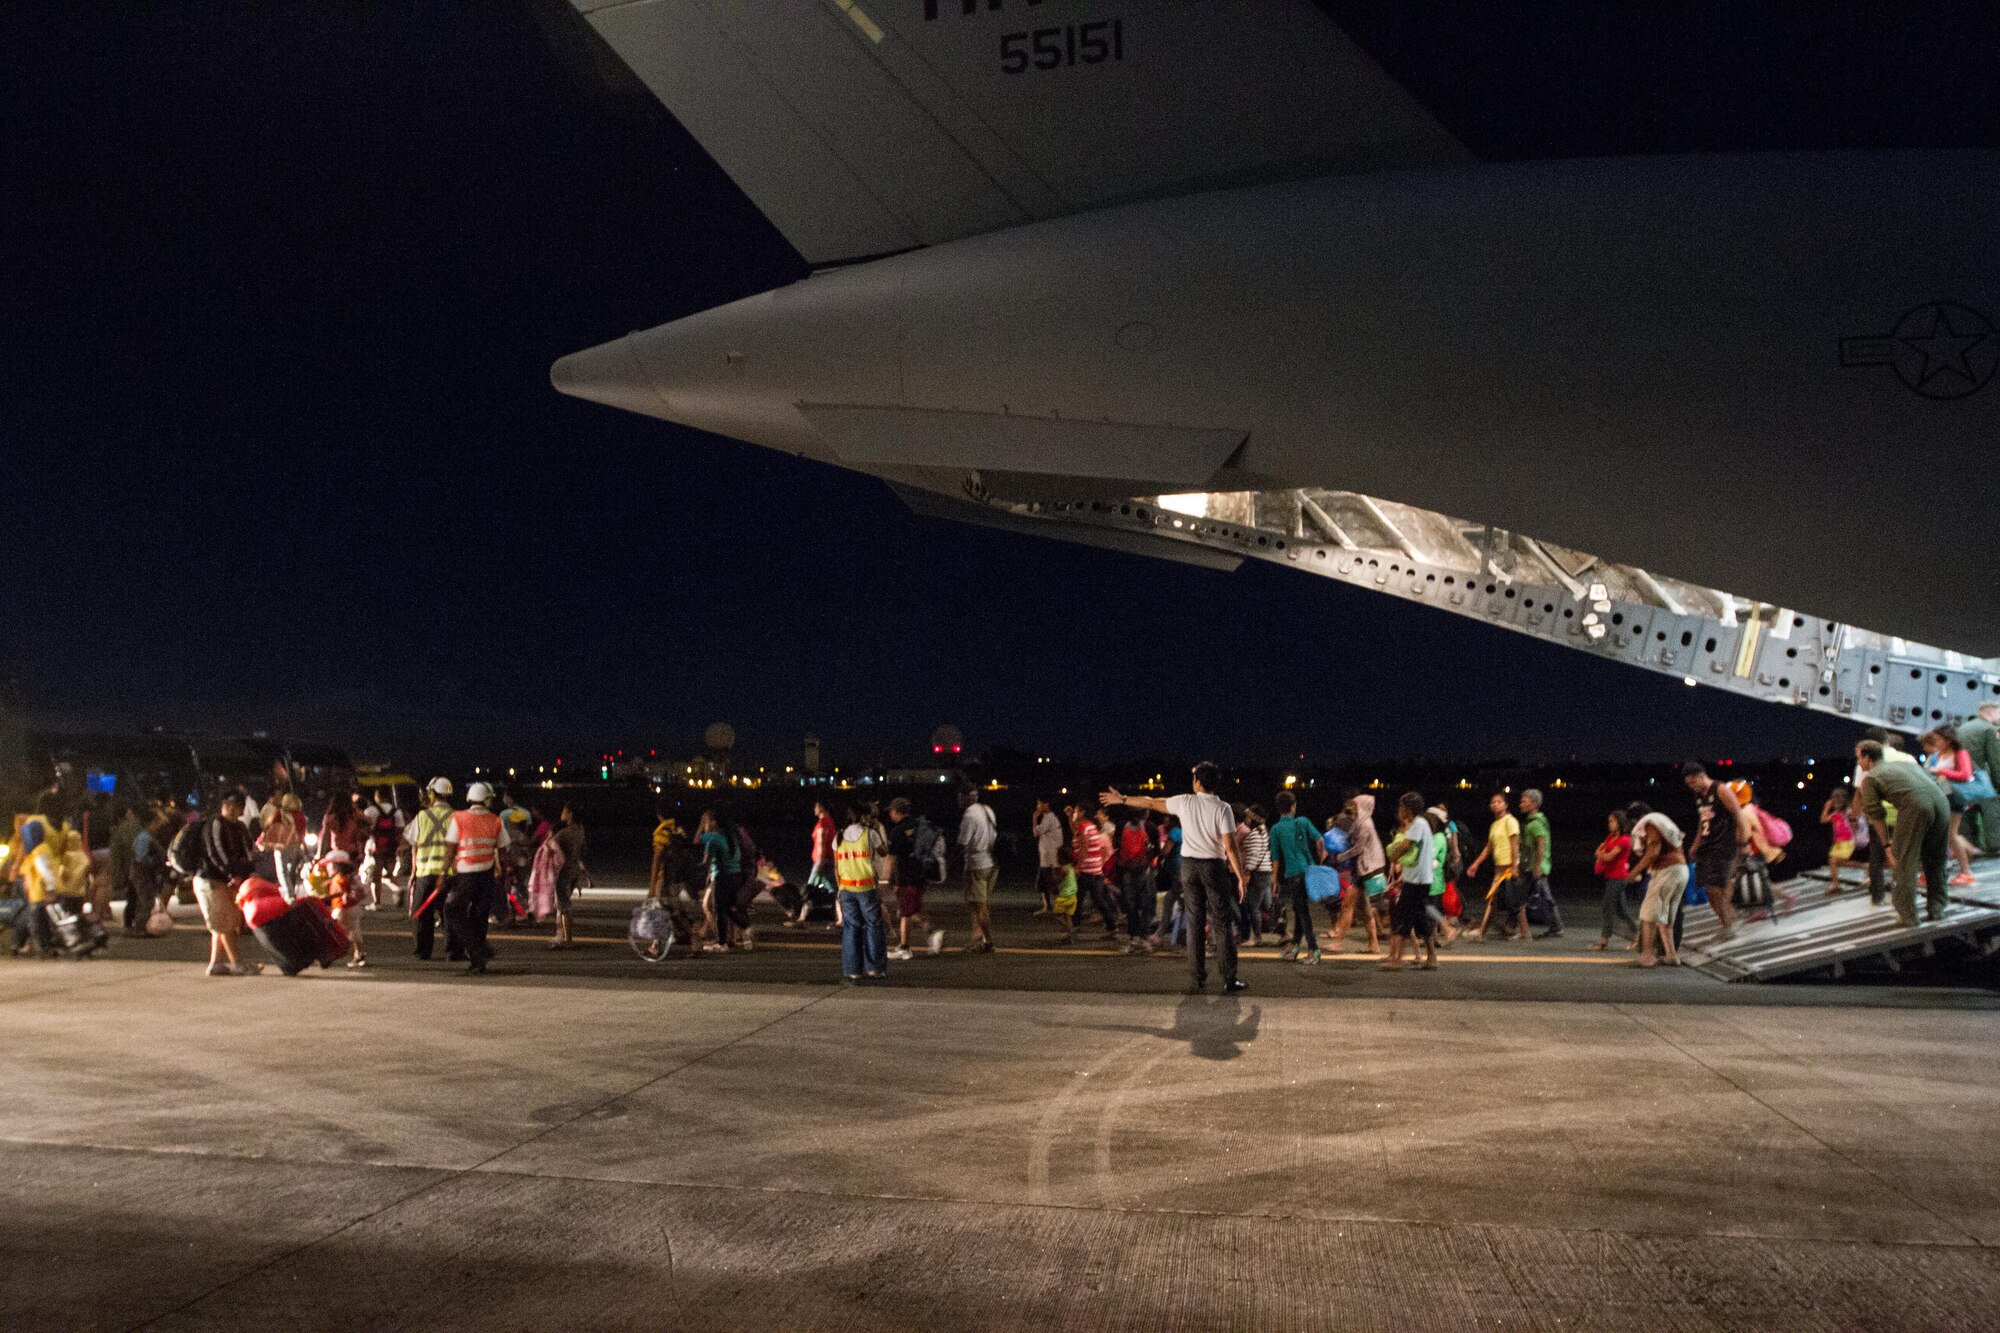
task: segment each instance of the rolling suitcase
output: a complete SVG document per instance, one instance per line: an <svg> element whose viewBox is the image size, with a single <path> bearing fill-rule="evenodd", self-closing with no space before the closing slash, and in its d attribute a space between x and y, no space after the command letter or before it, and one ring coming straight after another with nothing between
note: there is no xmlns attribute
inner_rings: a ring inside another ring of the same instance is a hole
<svg viewBox="0 0 2000 1333"><path fill-rule="evenodd" d="M256 938L273 957L284 975L293 976L319 962L320 937L309 913L301 912L295 903L293 909L252 928Z"/></svg>
<svg viewBox="0 0 2000 1333"><path fill-rule="evenodd" d="M323 969L346 955L352 950L352 942L346 931L331 915L325 903L317 897L308 896L297 900L288 916L298 913L311 932L314 952L313 958Z"/></svg>

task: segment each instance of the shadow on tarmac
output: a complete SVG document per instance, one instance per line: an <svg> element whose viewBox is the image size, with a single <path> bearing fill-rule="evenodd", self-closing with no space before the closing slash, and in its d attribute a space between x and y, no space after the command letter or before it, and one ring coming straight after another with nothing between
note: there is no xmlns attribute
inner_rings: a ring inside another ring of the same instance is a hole
<svg viewBox="0 0 2000 1333"><path fill-rule="evenodd" d="M1262 1006L1252 1003L1245 1017L1243 1001L1236 997L1213 997L1189 995L1176 1006L1174 1025L1165 1029L1131 1024L1079 1024L1088 1030L1132 1033L1186 1043L1191 1054L1198 1058L1217 1061L1234 1060L1244 1053L1243 1048L1258 1037Z"/></svg>

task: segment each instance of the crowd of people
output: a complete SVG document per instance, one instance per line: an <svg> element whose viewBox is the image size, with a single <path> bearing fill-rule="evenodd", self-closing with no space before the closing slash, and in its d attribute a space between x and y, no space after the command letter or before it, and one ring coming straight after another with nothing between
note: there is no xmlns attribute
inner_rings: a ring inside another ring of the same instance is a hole
<svg viewBox="0 0 2000 1333"><path fill-rule="evenodd" d="M1493 938L1561 937L1565 922L1550 883L1554 841L1541 790L1492 793L1479 844L1444 804L1404 791L1383 818L1370 791L1343 795L1334 814L1315 825L1289 787L1265 803L1225 801L1217 765L1194 767L1186 794L1162 797L1106 789L1095 799L1037 802L1022 833L1034 850L1039 944L1072 945L1082 930L1129 955L1184 949L1190 989L1205 987L1211 954L1225 991L1241 989L1237 950L1275 940L1281 959L1308 966L1349 948L1358 930L1386 969L1435 969L1439 950ZM365 913L391 907L407 911L416 958L431 961L442 931L445 958L479 975L494 955L490 924L554 919L553 949L573 947L572 898L588 879L585 829L567 804L553 818L475 780L458 806L449 778L428 782L411 812L390 792L334 791L314 827L295 793L226 791L209 812L131 803L116 809L99 875L75 816L49 792L17 825L1 865L19 954L88 951L75 923L108 920L111 901L122 898L124 932L139 937L172 928L165 906L176 892L193 898L209 934L208 973L222 977L261 970L241 955L239 899L252 879L323 901L351 944L347 967L367 968ZM976 788L962 790L955 830L938 827L907 799L814 807L804 883L793 885L739 822L705 809L691 831L663 807L654 831L649 903L671 913L674 937L699 956L754 949L751 903L768 890L792 925L840 931L843 977L858 984L886 977L888 966L945 950L925 900L956 877L963 889L970 953L992 952L1001 822ZM1948 888L1970 885L1976 852L1964 823L1975 810L1989 851L2000 836L2000 703L1959 727L1937 726L1920 737L1921 760L1878 729L1856 745L1854 779L1827 798L1818 815L1831 840L1829 894L1844 893L1846 867L1863 863L1870 900L1916 926L1920 875L1931 920L1945 912ZM1721 781L1692 761L1679 771L1694 808L1689 827L1639 801L1609 811L1592 860L1603 890L1597 951L1622 944L1640 968L1677 964L1688 910L1706 905L1726 941L1743 917L1784 908L1771 868L1785 860L1793 831L1742 782Z"/></svg>
<svg viewBox="0 0 2000 1333"><path fill-rule="evenodd" d="M1280 958L1307 966L1346 948L1358 928L1386 969L1435 968L1439 949L1494 938L1560 938L1565 922L1550 883L1554 844L1541 790L1491 794L1485 835L1468 861L1468 830L1440 803L1406 791L1396 800L1388 827L1378 826L1375 796L1355 792L1319 827L1303 815L1293 790L1278 791L1270 803L1231 804L1216 794L1221 771L1207 763L1193 769L1188 794L1164 798L1107 790L1096 800L1037 801L1026 832L1036 854L1037 917L1050 919L1056 946L1076 941L1080 914L1102 926L1097 941L1137 955L1184 947L1192 990L1204 987L1211 953L1226 989L1238 989L1237 949L1276 939ZM883 814L873 802L815 807L805 887L793 890L728 820L708 811L691 872L668 873L661 854L674 845L674 820L663 815L656 845L654 893L694 880L684 927L704 954L751 947L744 886L754 865L780 897L790 924L806 924L820 902L843 937L842 973L851 983L879 980L890 963L942 951L946 933L931 927L925 894L948 881L955 847L969 919L968 953L991 952L998 819L975 788L960 793L961 823L951 840L900 797ZM1688 828L1642 801L1610 810L1592 860L1603 891L1596 951L1622 944L1638 968L1677 964L1688 910L1707 906L1725 942L1745 919L1784 909L1786 893L1772 882L1793 835L1787 821L1759 806L1749 783L1720 781L1696 761L1678 770L1695 814ZM1820 816L1833 835L1831 894L1842 892L1841 869L1867 848L1871 900L1893 905L1900 924L1916 925L1915 890L1921 870L1932 919L1943 912L1947 887L1970 884L1974 849L1960 821L1976 802L1994 804L2000 705L1987 705L1965 735L1945 725L1923 735L1923 764L1874 730L1856 747L1855 779L1829 797ZM1946 879L1946 854L1958 858L1957 874Z"/></svg>
<svg viewBox="0 0 2000 1333"><path fill-rule="evenodd" d="M392 791L336 790L328 795L315 827L296 793L281 789L254 795L243 785L221 793L209 808L187 809L170 802L130 802L111 808L108 844L100 861L87 854L84 828L93 810L71 808L54 789L39 796L32 812L19 818L0 868L15 934L13 954L55 956L90 951L71 926L77 920L109 922L111 902L122 899L123 934L140 939L172 930L168 905L177 894L193 899L210 938L206 970L213 976L253 975L264 966L242 956L244 886L268 883L289 900L310 896L323 902L350 944L348 968L367 968L366 912L407 908L417 959L430 961L442 925L446 959L481 974L494 953L487 927L494 921L555 920L552 948L572 948L571 897L588 879L586 834L567 804L553 819L480 781L470 784L463 809L455 806L453 782L440 776L421 789L415 812L405 810Z"/></svg>

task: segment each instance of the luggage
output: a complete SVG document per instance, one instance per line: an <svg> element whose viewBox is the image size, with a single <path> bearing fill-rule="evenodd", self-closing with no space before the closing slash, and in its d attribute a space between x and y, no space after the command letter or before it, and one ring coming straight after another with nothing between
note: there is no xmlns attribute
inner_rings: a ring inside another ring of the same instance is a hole
<svg viewBox="0 0 2000 1333"><path fill-rule="evenodd" d="M1537 878L1530 886L1526 906L1529 925L1539 927L1549 927L1554 925L1556 920L1556 909L1552 894L1545 879Z"/></svg>
<svg viewBox="0 0 2000 1333"><path fill-rule="evenodd" d="M1308 899L1313 902L1323 902L1329 899L1336 899L1342 894L1339 873L1334 867L1326 865L1312 865L1305 869L1305 886Z"/></svg>
<svg viewBox="0 0 2000 1333"><path fill-rule="evenodd" d="M165 936L174 930L174 920L163 895L156 903L145 924L145 930L151 936Z"/></svg>
<svg viewBox="0 0 2000 1333"><path fill-rule="evenodd" d="M293 976L319 962L319 936L306 913L298 910L301 904L294 904L291 909L252 928L260 943L272 956L285 976Z"/></svg>
<svg viewBox="0 0 2000 1333"><path fill-rule="evenodd" d="M303 897L294 902L288 916L297 913L301 914L314 938L314 960L323 968L352 952L352 942L346 931L331 915L325 903L317 897Z"/></svg>
<svg viewBox="0 0 2000 1333"><path fill-rule="evenodd" d="M45 912L63 951L73 957L82 958L106 946L109 941L108 933L92 914L68 904L57 898L51 898L44 903Z"/></svg>
<svg viewBox="0 0 2000 1333"><path fill-rule="evenodd" d="M254 930L284 915L290 907L279 886L272 881L251 875L237 889L236 902L246 924Z"/></svg>
<svg viewBox="0 0 2000 1333"><path fill-rule="evenodd" d="M1774 899L1768 864L1762 856L1752 854L1745 857L1737 871L1734 883L1733 900L1737 907L1752 915L1766 913L1771 909Z"/></svg>

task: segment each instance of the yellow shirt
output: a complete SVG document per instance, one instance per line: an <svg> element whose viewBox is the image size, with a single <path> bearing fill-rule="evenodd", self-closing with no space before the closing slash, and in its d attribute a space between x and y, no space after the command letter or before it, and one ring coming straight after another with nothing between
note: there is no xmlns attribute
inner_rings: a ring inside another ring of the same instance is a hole
<svg viewBox="0 0 2000 1333"><path fill-rule="evenodd" d="M1490 827L1487 846L1492 861L1497 871L1511 869L1515 863L1515 851L1518 846L1521 831L1519 821L1511 814L1506 814L1493 821Z"/></svg>

